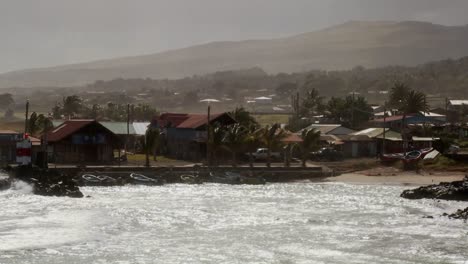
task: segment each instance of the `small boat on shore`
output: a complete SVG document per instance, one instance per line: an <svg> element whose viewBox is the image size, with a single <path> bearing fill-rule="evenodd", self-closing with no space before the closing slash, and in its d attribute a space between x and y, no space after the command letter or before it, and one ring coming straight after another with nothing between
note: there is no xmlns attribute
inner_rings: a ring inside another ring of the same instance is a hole
<svg viewBox="0 0 468 264"><path fill-rule="evenodd" d="M135 184L146 185L156 186L157 185L163 185L164 183L164 181L160 178L159 177L155 179L153 178L148 177L142 174L135 173L131 173L130 175L131 183Z"/></svg>
<svg viewBox="0 0 468 264"><path fill-rule="evenodd" d="M123 182L119 180L109 176L105 175L84 174L83 174L80 179L76 180L77 183L81 185L88 186L116 186L123 185Z"/></svg>
<svg viewBox="0 0 468 264"><path fill-rule="evenodd" d="M185 175L181 175L180 178L181 182L187 184L201 184L202 182L202 181L198 175L194 174L183 174Z"/></svg>
<svg viewBox="0 0 468 264"><path fill-rule="evenodd" d="M81 177L81 181L82 185L89 186L101 186L103 185L101 179L99 179L96 175L90 174L83 174Z"/></svg>
<svg viewBox="0 0 468 264"><path fill-rule="evenodd" d="M433 148L428 148L424 149L418 150L413 150L405 153L401 153L385 154L381 155L381 160L385 162L391 162L401 160L406 163L416 162L417 161L424 158L426 155L434 150Z"/></svg>

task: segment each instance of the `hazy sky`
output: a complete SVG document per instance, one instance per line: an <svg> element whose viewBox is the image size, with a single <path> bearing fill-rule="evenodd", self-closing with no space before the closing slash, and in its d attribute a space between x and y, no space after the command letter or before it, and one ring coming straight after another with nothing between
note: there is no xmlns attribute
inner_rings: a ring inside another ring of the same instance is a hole
<svg viewBox="0 0 468 264"><path fill-rule="evenodd" d="M108 58L151 53L219 40L239 40L257 38L273 38L311 31L352 20L421 20L447 25L461 25L468 24L468 0L0 0L0 73L18 69L66 64Z"/></svg>

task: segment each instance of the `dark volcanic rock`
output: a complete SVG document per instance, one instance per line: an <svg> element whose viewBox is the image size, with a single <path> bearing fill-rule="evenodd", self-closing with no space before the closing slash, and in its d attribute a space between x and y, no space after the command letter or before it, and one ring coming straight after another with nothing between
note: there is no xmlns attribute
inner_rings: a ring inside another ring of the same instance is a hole
<svg viewBox="0 0 468 264"><path fill-rule="evenodd" d="M468 220L468 207L463 210L462 209L456 210L458 211L452 214L448 215L449 218L457 219L461 219Z"/></svg>
<svg viewBox="0 0 468 264"><path fill-rule="evenodd" d="M11 184L9 179L0 179L0 190L4 190L9 189Z"/></svg>
<svg viewBox="0 0 468 264"><path fill-rule="evenodd" d="M413 190L405 190L400 196L404 198L411 199L425 199L423 198L432 199L452 200L463 201L468 201L468 176L463 181L443 182L437 185L424 186Z"/></svg>
<svg viewBox="0 0 468 264"><path fill-rule="evenodd" d="M33 180L34 186L33 192L38 195L49 196L66 196L74 198L81 198L84 196L76 184L72 181L66 180L65 176L64 178L60 179L39 180L35 179Z"/></svg>
<svg viewBox="0 0 468 264"><path fill-rule="evenodd" d="M71 178L61 174L55 170L44 169L34 168L23 168L16 171L16 178L31 184L34 186L33 193L37 195L48 196L66 196L74 198L81 198L84 196L75 182L72 181Z"/></svg>

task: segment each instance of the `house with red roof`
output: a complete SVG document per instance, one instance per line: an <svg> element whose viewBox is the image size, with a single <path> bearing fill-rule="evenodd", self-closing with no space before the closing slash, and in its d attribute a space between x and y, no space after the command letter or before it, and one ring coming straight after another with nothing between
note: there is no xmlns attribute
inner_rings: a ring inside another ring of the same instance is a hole
<svg viewBox="0 0 468 264"><path fill-rule="evenodd" d="M165 149L166 155L185 160L201 160L206 158L206 152L207 130L208 118L207 114L172 113L164 113L155 118L150 125L151 127L160 129L165 139L165 145L161 149ZM210 117L209 124L212 125L218 124L222 126L226 126L236 123L233 117L227 113L219 113L217 114L211 114Z"/></svg>
<svg viewBox="0 0 468 264"><path fill-rule="evenodd" d="M113 162L114 158L114 150L120 149L122 145L118 137L114 133L98 122L94 120L67 120L47 133L47 135L42 138L48 142L50 156L48 161L52 162L66 164L104 164Z"/></svg>

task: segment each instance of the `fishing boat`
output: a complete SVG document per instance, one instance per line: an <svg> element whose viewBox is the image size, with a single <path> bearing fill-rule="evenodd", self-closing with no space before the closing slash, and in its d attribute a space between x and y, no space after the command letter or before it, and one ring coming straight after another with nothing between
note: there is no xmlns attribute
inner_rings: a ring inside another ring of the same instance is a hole
<svg viewBox="0 0 468 264"><path fill-rule="evenodd" d="M83 174L81 177L81 183L86 186L101 186L102 184L101 180L95 175L91 174Z"/></svg>
<svg viewBox="0 0 468 264"><path fill-rule="evenodd" d="M97 175L99 176L95 176L101 181L101 185L106 186L111 186L118 185L118 183L116 179L112 177L105 175Z"/></svg>
<svg viewBox="0 0 468 264"><path fill-rule="evenodd" d="M163 185L164 183L162 179L158 178L155 179L153 178L148 177L142 174L135 173L131 173L130 176L131 181L133 184L150 185Z"/></svg>
<svg viewBox="0 0 468 264"><path fill-rule="evenodd" d="M414 162L419 160L423 158L429 153L433 151L433 148L428 148L419 150L414 150L404 153L399 153L385 154L381 155L381 160L387 162L389 162L401 160L406 163Z"/></svg>
<svg viewBox="0 0 468 264"><path fill-rule="evenodd" d="M198 175L194 174L184 174L180 176L180 179L182 183L191 184L201 184L202 182L202 181Z"/></svg>

